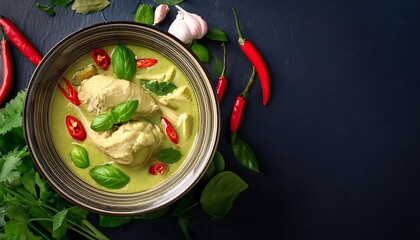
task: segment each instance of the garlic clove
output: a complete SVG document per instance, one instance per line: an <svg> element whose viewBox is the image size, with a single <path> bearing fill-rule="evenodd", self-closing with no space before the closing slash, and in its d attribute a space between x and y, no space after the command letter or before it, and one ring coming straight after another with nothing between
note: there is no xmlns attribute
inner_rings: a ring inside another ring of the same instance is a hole
<svg viewBox="0 0 420 240"><path fill-rule="evenodd" d="M165 4L161 4L157 7L156 8L154 14L154 21L153 25L159 24L160 23L166 18L167 14L169 11L169 6Z"/></svg>
<svg viewBox="0 0 420 240"><path fill-rule="evenodd" d="M173 21L168 30L168 32L176 37L183 42L188 44L189 43L193 40L193 38L190 30L188 26L185 22L184 20L184 16L183 12L178 12L178 15L177 15L175 20Z"/></svg>

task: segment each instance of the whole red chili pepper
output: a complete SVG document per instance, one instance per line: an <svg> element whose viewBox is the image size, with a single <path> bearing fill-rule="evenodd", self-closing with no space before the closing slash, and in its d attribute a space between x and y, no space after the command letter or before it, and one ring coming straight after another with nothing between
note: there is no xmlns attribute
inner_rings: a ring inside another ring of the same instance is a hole
<svg viewBox="0 0 420 240"><path fill-rule="evenodd" d="M233 109L231 116L231 123L230 128L231 132L237 132L241 122L244 109L245 108L247 95L250 88L254 81L255 76L255 72L256 72L254 67L252 67L252 74L243 92L239 95L237 97L234 104Z"/></svg>
<svg viewBox="0 0 420 240"><path fill-rule="evenodd" d="M160 174L160 175L164 174L166 170L168 165L164 163L159 162L154 164L149 167L149 173L153 175L155 175Z"/></svg>
<svg viewBox="0 0 420 240"><path fill-rule="evenodd" d="M223 61L223 69L221 74L219 78L218 79L216 87L216 91L219 102L222 100L224 93L227 87L227 80L225 75L226 73L226 50L225 45L226 44L222 43L223 51L224 54L222 55L224 56Z"/></svg>
<svg viewBox="0 0 420 240"><path fill-rule="evenodd" d="M238 37L238 42L242 51L256 69L258 76L260 80L262 91L263 105L265 106L269 100L270 94L270 78L268 69L264 60L259 52L252 42L244 38L240 30L238 21L235 8L233 10L236 26Z"/></svg>
<svg viewBox="0 0 420 240"><path fill-rule="evenodd" d="M80 104L80 100L79 100L77 92L71 84L67 79L63 77L63 79L65 82L67 88L67 92L62 86L58 85L59 90L63 93L64 96L74 104L77 106L81 105Z"/></svg>
<svg viewBox="0 0 420 240"><path fill-rule="evenodd" d="M178 144L178 137L176 132L174 128L170 122L165 117L161 117L161 122L168 137L174 144Z"/></svg>
<svg viewBox="0 0 420 240"><path fill-rule="evenodd" d="M76 118L72 116L68 115L65 120L66 126L69 133L73 138L80 141L84 141L86 139L87 135L85 130L81 122Z"/></svg>
<svg viewBox="0 0 420 240"><path fill-rule="evenodd" d="M98 48L91 51L91 55L97 66L104 70L106 70L108 69L111 62L111 60L108 54L102 49Z"/></svg>
<svg viewBox="0 0 420 240"><path fill-rule="evenodd" d="M140 58L142 59L137 59L136 62L136 68L147 68L153 66L157 63L157 60L156 59L148 58Z"/></svg>
<svg viewBox="0 0 420 240"><path fill-rule="evenodd" d="M0 26L3 28L4 32L10 41L22 52L24 56L30 60L36 67L42 59L41 55L38 53L34 47L29 41L14 24L2 16L0 16Z"/></svg>
<svg viewBox="0 0 420 240"><path fill-rule="evenodd" d="M12 62L8 44L6 39L4 33L2 33L1 49L2 51L1 56L2 58L3 76L2 84L0 88L0 102L1 106L4 103L11 88L12 82Z"/></svg>

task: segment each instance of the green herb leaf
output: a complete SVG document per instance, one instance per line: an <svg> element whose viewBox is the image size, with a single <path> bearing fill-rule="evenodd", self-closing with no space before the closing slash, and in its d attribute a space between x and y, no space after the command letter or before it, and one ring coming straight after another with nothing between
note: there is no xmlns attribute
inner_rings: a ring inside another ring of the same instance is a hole
<svg viewBox="0 0 420 240"><path fill-rule="evenodd" d="M152 25L154 21L154 11L152 6L147 4L141 4L137 9L134 15L134 22L141 23L149 25Z"/></svg>
<svg viewBox="0 0 420 240"><path fill-rule="evenodd" d="M89 213L88 211L84 209L77 206L71 206L72 207L68 208L68 211L66 219L77 223L82 225L85 223L83 223L87 217Z"/></svg>
<svg viewBox="0 0 420 240"><path fill-rule="evenodd" d="M169 164L172 164L180 160L182 156L181 152L179 150L172 148L167 148L162 150L157 154L156 158L161 162Z"/></svg>
<svg viewBox="0 0 420 240"><path fill-rule="evenodd" d="M153 93L159 96L163 96L173 92L177 87L173 84L169 82L160 82L153 80L141 80L141 84L147 89Z"/></svg>
<svg viewBox="0 0 420 240"><path fill-rule="evenodd" d="M17 148L13 151L8 153L8 154L1 156L0 161L0 183L3 182L12 183L20 178L20 172L15 169L22 163L20 156L25 152L26 152L26 147L22 149Z"/></svg>
<svg viewBox="0 0 420 240"><path fill-rule="evenodd" d="M92 168L90 172L90 175L98 184L107 188L114 189L118 189L124 186L129 182L130 178L130 177L121 170L109 164L105 164L107 165L103 165Z"/></svg>
<svg viewBox="0 0 420 240"><path fill-rule="evenodd" d="M68 212L68 210L66 209L64 210L59 212L52 218L53 222L53 227L52 236L57 239L59 239L65 235L67 231L68 225L66 221L66 216Z"/></svg>
<svg viewBox="0 0 420 240"><path fill-rule="evenodd" d="M156 3L161 4L166 4L172 6L177 5L183 2L185 0L154 0Z"/></svg>
<svg viewBox="0 0 420 240"><path fill-rule="evenodd" d="M248 184L244 182L241 178L234 173L230 171L225 171L218 174L211 179L204 189L200 198L200 202L204 211L210 215L214 217L225 217L230 211L233 203L237 196L242 192L248 188Z"/></svg>
<svg viewBox="0 0 420 240"><path fill-rule="evenodd" d="M112 128L114 124L115 120L113 115L112 112L108 112L95 116L90 125L90 128L95 131L98 132L102 131L106 131Z"/></svg>
<svg viewBox="0 0 420 240"><path fill-rule="evenodd" d="M194 42L190 47L191 49L203 63L209 63L210 59L210 56L208 48L201 44Z"/></svg>
<svg viewBox="0 0 420 240"><path fill-rule="evenodd" d="M8 102L4 108L0 109L0 135L2 135L10 131L15 128L22 127L23 123L22 115L23 111L25 93L24 91L20 91L15 98Z"/></svg>
<svg viewBox="0 0 420 240"><path fill-rule="evenodd" d="M205 179L209 179L218 173L224 171L225 167L225 163L224 159L222 155L219 151L216 151L215 155L206 172L204 176Z"/></svg>
<svg viewBox="0 0 420 240"><path fill-rule="evenodd" d="M50 0L51 4L54 6L58 6L64 8L65 8L72 2L74 1L72 0Z"/></svg>
<svg viewBox="0 0 420 240"><path fill-rule="evenodd" d="M126 224L132 220L134 218L131 216L117 216L103 215L99 215L99 226L104 227L110 227L112 228L119 227Z"/></svg>
<svg viewBox="0 0 420 240"><path fill-rule="evenodd" d="M220 29L210 29L206 34L205 36L210 39L216 41L228 42L229 41L228 37L224 31Z"/></svg>
<svg viewBox="0 0 420 240"><path fill-rule="evenodd" d="M232 146L233 153L238 162L247 168L252 170L256 172L259 172L259 168L257 159L255 154L252 149L248 144L238 137L236 135L232 137L232 142L231 146Z"/></svg>
<svg viewBox="0 0 420 240"><path fill-rule="evenodd" d="M75 165L76 166L83 169L89 167L90 165L90 164L87 151L85 148L79 145L74 145L70 152L70 156L72 161Z"/></svg>
<svg viewBox="0 0 420 240"><path fill-rule="evenodd" d="M51 16L55 16L56 14L53 8L53 6L51 6L45 5L37 2L33 5L36 7L40 10L46 13Z"/></svg>
<svg viewBox="0 0 420 240"><path fill-rule="evenodd" d="M137 109L139 104L139 101L137 100L133 100L129 101L123 102L119 104L114 108L111 111L115 119L113 120L115 120L114 124L117 124L125 122L131 119L134 113Z"/></svg>
<svg viewBox="0 0 420 240"><path fill-rule="evenodd" d="M4 228L5 238L6 239L23 239L40 240L43 238L41 237L36 236L29 230L27 221L11 220L6 223L6 224Z"/></svg>
<svg viewBox="0 0 420 240"><path fill-rule="evenodd" d="M158 210L145 214L138 216L133 217L136 219L143 220L151 220L156 219L163 216L167 213L168 213L170 209L169 207L165 207Z"/></svg>
<svg viewBox="0 0 420 240"><path fill-rule="evenodd" d="M102 10L110 4L111 3L107 0L74 0L73 4L71 8L78 13L83 14L88 14L93 12L97 12Z"/></svg>
<svg viewBox="0 0 420 240"><path fill-rule="evenodd" d="M134 77L136 70L136 64L135 55L134 55L133 51L121 44L117 44L115 48L112 53L111 59L111 63L114 73L115 76L120 79L124 79L130 81Z"/></svg>
<svg viewBox="0 0 420 240"><path fill-rule="evenodd" d="M22 184L24 187L32 196L37 197L36 187L35 178L35 171L36 170L32 169L31 170L22 176L21 179Z"/></svg>
<svg viewBox="0 0 420 240"><path fill-rule="evenodd" d="M178 217L178 224L180 227L183 233L186 240L189 240L190 238L189 232L188 230L190 226L191 226L193 222L191 218L191 217L185 215L183 216Z"/></svg>

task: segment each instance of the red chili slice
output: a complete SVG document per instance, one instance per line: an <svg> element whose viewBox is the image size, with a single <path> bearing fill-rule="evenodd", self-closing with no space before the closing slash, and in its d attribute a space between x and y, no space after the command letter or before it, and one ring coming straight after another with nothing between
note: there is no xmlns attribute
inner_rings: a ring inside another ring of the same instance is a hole
<svg viewBox="0 0 420 240"><path fill-rule="evenodd" d="M86 139L87 135L85 130L81 122L76 118L72 116L68 115L65 120L66 126L69 133L73 138L80 141L84 141Z"/></svg>
<svg viewBox="0 0 420 240"><path fill-rule="evenodd" d="M147 68L153 66L157 63L157 60L156 59L148 58L144 58L140 59L137 59L136 62L136 68Z"/></svg>
<svg viewBox="0 0 420 240"><path fill-rule="evenodd" d="M93 59L97 65L99 67L104 70L106 70L108 69L111 62L111 60L108 54L102 49L99 48L97 49L92 50L91 54Z"/></svg>
<svg viewBox="0 0 420 240"><path fill-rule="evenodd" d="M67 99L77 106L81 105L80 104L80 100L79 100L77 92L71 84L67 79L63 77L63 79L65 82L67 88L67 92L62 86L58 85L58 87L59 89Z"/></svg>
<svg viewBox="0 0 420 240"><path fill-rule="evenodd" d="M159 162L154 164L149 167L149 173L153 175L159 175L157 174L161 175L165 173L168 166L167 164Z"/></svg>
<svg viewBox="0 0 420 240"><path fill-rule="evenodd" d="M178 137L176 132L174 128L170 122L165 117L161 117L161 122L168 137L174 144L178 144Z"/></svg>

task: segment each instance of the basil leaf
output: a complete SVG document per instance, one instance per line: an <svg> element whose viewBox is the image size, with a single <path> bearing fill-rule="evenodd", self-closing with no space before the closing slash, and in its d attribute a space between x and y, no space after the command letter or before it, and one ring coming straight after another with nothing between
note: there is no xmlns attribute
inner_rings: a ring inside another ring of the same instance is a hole
<svg viewBox="0 0 420 240"><path fill-rule="evenodd" d="M259 172L259 168L257 159L255 154L252 149L248 144L238 137L236 135L232 137L232 142L231 146L232 146L233 153L238 162L247 168L252 170L256 172Z"/></svg>
<svg viewBox="0 0 420 240"><path fill-rule="evenodd" d="M46 5L36 2L34 5L36 7L40 10L44 11L46 13L51 16L55 16L56 14L53 8L53 7Z"/></svg>
<svg viewBox="0 0 420 240"><path fill-rule="evenodd" d="M197 43L193 43L190 47L191 49L203 63L209 63L210 59L209 51L208 48L201 44Z"/></svg>
<svg viewBox="0 0 420 240"><path fill-rule="evenodd" d="M109 164L105 164L107 165L103 165L95 167L90 170L90 176L100 185L110 189L118 189L124 186L129 182L130 178L130 177L121 170Z"/></svg>
<svg viewBox="0 0 420 240"><path fill-rule="evenodd" d="M89 167L90 165L90 164L87 152L85 148L79 145L74 145L70 152L71 159L72 161L75 165L76 166L83 169Z"/></svg>
<svg viewBox="0 0 420 240"><path fill-rule="evenodd" d="M138 216L133 217L136 219L143 220L149 220L156 219L163 216L167 213L168 213L170 209L169 207L165 207L158 210L145 214Z"/></svg>
<svg viewBox="0 0 420 240"><path fill-rule="evenodd" d="M131 100L133 101L128 101L118 104L111 112L114 117L114 123L112 124L117 124L125 122L131 119L139 104L139 101L137 100Z"/></svg>
<svg viewBox="0 0 420 240"><path fill-rule="evenodd" d="M115 48L112 53L111 59L111 63L113 70L115 76L120 79L124 79L129 81L134 77L136 70L135 56L133 52L133 51L121 44L117 44Z"/></svg>
<svg viewBox="0 0 420 240"><path fill-rule="evenodd" d="M98 132L102 131L106 131L112 128L115 120L113 115L112 112L108 112L95 116L90 125L90 128L94 131Z"/></svg>
<svg viewBox="0 0 420 240"><path fill-rule="evenodd" d="M176 85L173 84L169 82L160 82L153 80L141 80L141 84L147 89L153 93L159 96L163 96L168 94L172 92L177 88Z"/></svg>
<svg viewBox="0 0 420 240"><path fill-rule="evenodd" d="M169 164L175 163L181 159L182 155L179 150L172 148L167 148L162 150L157 154L156 158L161 162Z"/></svg>
<svg viewBox="0 0 420 240"><path fill-rule="evenodd" d="M210 39L216 41L228 42L229 41L228 37L224 31L220 29L210 29L206 34L205 36Z"/></svg>
<svg viewBox="0 0 420 240"><path fill-rule="evenodd" d="M219 151L216 151L215 155L206 172L204 176L205 179L209 179L218 173L224 171L225 167L225 163L224 159L222 155Z"/></svg>
<svg viewBox="0 0 420 240"><path fill-rule="evenodd" d="M154 0L156 3L161 4L166 4L172 6L182 3L185 0Z"/></svg>
<svg viewBox="0 0 420 240"><path fill-rule="evenodd" d="M134 218L131 216L117 216L103 215L99 215L99 226L102 227L119 227L126 224L132 220Z"/></svg>
<svg viewBox="0 0 420 240"><path fill-rule="evenodd" d="M248 188L248 184L245 182L237 175L233 172L229 171L225 171L220 173L213 177L205 187L202 193L200 198L200 202L204 211L210 215L216 217L225 217L230 211L234 201L239 194L244 191Z"/></svg>
<svg viewBox="0 0 420 240"><path fill-rule="evenodd" d="M97 12L103 9L109 5L111 3L107 0L74 0L74 2L71 8L73 10L77 12L77 13L86 14L93 12Z"/></svg>
<svg viewBox="0 0 420 240"><path fill-rule="evenodd" d="M72 2L74 1L72 0L50 0L51 4L54 6L58 6L64 8L65 8Z"/></svg>
<svg viewBox="0 0 420 240"><path fill-rule="evenodd" d="M141 23L145 24L152 25L154 21L154 12L153 7L147 4L141 4L137 9L134 15L134 22Z"/></svg>
<svg viewBox="0 0 420 240"><path fill-rule="evenodd" d="M59 239L65 235L67 231L68 227L67 220L66 222L66 217L68 210L66 209L64 210L63 210L54 215L53 219L52 217L53 223L52 235L55 239Z"/></svg>

